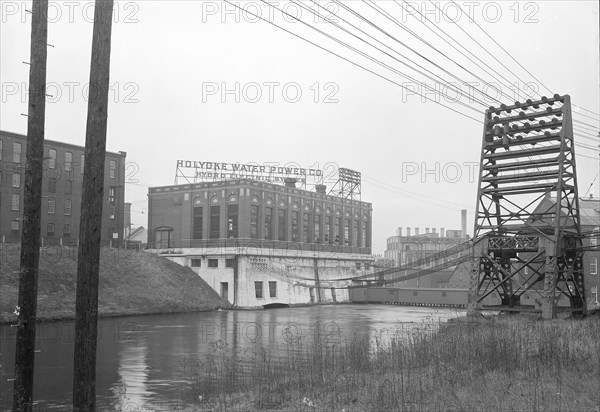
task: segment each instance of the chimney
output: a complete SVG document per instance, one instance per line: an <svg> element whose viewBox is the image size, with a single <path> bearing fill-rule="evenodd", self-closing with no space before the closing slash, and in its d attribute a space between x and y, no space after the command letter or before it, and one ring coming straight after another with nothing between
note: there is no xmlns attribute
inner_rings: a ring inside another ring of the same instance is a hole
<svg viewBox="0 0 600 412"><path fill-rule="evenodd" d="M407 227L407 237L410 237L411 235L411 228L409 227Z"/></svg>
<svg viewBox="0 0 600 412"><path fill-rule="evenodd" d="M468 210L464 209L462 210L461 211L461 229L462 233L461 233L463 238L467 236L467 211Z"/></svg>
<svg viewBox="0 0 600 412"><path fill-rule="evenodd" d="M397 236L401 237L402 235L402 227L398 227L397 230Z"/></svg>
<svg viewBox="0 0 600 412"><path fill-rule="evenodd" d="M296 187L296 183L297 179L295 178L285 178L284 181L285 186L288 187L294 188Z"/></svg>
<svg viewBox="0 0 600 412"><path fill-rule="evenodd" d="M445 230L444 228L440 228L440 237L443 237L441 238L445 237Z"/></svg>
<svg viewBox="0 0 600 412"><path fill-rule="evenodd" d="M438 233L436 231L436 228L432 228L432 233L434 234Z"/></svg>
<svg viewBox="0 0 600 412"><path fill-rule="evenodd" d="M428 234L430 233L430 228L426 227L428 228L425 228L425 233Z"/></svg>
<svg viewBox="0 0 600 412"><path fill-rule="evenodd" d="M415 227L415 236L419 236L419 227Z"/></svg>
<svg viewBox="0 0 600 412"><path fill-rule="evenodd" d="M315 189L316 193L325 194L326 194L326 185L320 184L319 184L315 186Z"/></svg>

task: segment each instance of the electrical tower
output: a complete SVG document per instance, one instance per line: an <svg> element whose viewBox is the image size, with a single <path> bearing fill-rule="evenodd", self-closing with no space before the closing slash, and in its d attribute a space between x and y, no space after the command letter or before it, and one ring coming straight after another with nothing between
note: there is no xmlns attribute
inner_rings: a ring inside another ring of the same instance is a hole
<svg viewBox="0 0 600 412"><path fill-rule="evenodd" d="M570 97L555 95L551 98L542 97L539 101L517 102L511 106L491 107L486 111L480 165L480 172L474 232L472 268L468 310L472 314L483 309L522 312L541 312L546 319L555 317L559 309L581 314L586 310L578 192ZM490 303L494 295L500 304ZM567 307L559 303L568 302Z"/></svg>
<svg viewBox="0 0 600 412"><path fill-rule="evenodd" d="M349 198L355 200L361 200L361 174L360 172L345 168L338 168L338 180L332 188L329 193L344 199Z"/></svg>

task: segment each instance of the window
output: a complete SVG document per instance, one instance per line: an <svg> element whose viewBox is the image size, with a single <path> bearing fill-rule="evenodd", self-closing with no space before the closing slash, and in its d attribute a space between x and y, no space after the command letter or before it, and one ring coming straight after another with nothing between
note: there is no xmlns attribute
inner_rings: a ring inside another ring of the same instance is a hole
<svg viewBox="0 0 600 412"><path fill-rule="evenodd" d="M109 189L109 200L108 198L109 203L115 203L116 192L116 188L112 186Z"/></svg>
<svg viewBox="0 0 600 412"><path fill-rule="evenodd" d="M278 240L282 241L286 241L287 239L287 211L285 210L280 209L279 211L278 209Z"/></svg>
<svg viewBox="0 0 600 412"><path fill-rule="evenodd" d="M55 228L55 227L54 223L48 223L47 226L47 236L54 236Z"/></svg>
<svg viewBox="0 0 600 412"><path fill-rule="evenodd" d="M72 207L72 203L70 199L65 199L64 202L64 215L69 216L71 215Z"/></svg>
<svg viewBox="0 0 600 412"><path fill-rule="evenodd" d="M350 223L349 219L344 219L344 234L343 245L349 245L350 243L349 231Z"/></svg>
<svg viewBox="0 0 600 412"><path fill-rule="evenodd" d="M47 207L48 205L48 214L55 214L55 207L56 203L55 198L50 197L49 199L48 197Z"/></svg>
<svg viewBox="0 0 600 412"><path fill-rule="evenodd" d="M202 239L203 223L203 207L194 206L193 211L193 239Z"/></svg>
<svg viewBox="0 0 600 412"><path fill-rule="evenodd" d="M51 169L55 169L56 167L57 152L56 149L49 149L48 155L49 154L48 164L48 168Z"/></svg>
<svg viewBox="0 0 600 412"><path fill-rule="evenodd" d="M64 224L63 229L63 237L70 237L71 233L71 228L69 224Z"/></svg>
<svg viewBox="0 0 600 412"><path fill-rule="evenodd" d="M228 282L221 282L221 297L224 299L228 299Z"/></svg>
<svg viewBox="0 0 600 412"><path fill-rule="evenodd" d="M363 221L361 226L361 246L364 247L368 247L367 240L367 222L365 222Z"/></svg>
<svg viewBox="0 0 600 412"><path fill-rule="evenodd" d="M321 243L321 215L317 215L315 216L314 229L314 243Z"/></svg>
<svg viewBox="0 0 600 412"><path fill-rule="evenodd" d="M298 232L299 228L298 223L298 213L297 211L293 211L291 216L291 229L292 233L291 234L291 240L297 242L298 240Z"/></svg>
<svg viewBox="0 0 600 412"><path fill-rule="evenodd" d="M232 258L230 259L225 259L225 264L226 268L235 268L236 262L236 260Z"/></svg>
<svg viewBox="0 0 600 412"><path fill-rule="evenodd" d="M48 180L48 192L51 193L56 193L56 178L54 177L49 177Z"/></svg>
<svg viewBox="0 0 600 412"><path fill-rule="evenodd" d="M65 152L65 157L64 170L67 171L71 171L72 169L72 153L70 152Z"/></svg>
<svg viewBox="0 0 600 412"><path fill-rule="evenodd" d="M20 195L18 194L13 194L12 197L12 206L11 210L14 211L19 211L20 209Z"/></svg>
<svg viewBox="0 0 600 412"><path fill-rule="evenodd" d="M355 265L357 270L360 270L361 268L361 262L356 262Z"/></svg>
<svg viewBox="0 0 600 412"><path fill-rule="evenodd" d="M211 268L218 268L218 259L208 259L208 267Z"/></svg>
<svg viewBox="0 0 600 412"><path fill-rule="evenodd" d="M12 176L12 187L15 188L20 188L21 184L21 174L19 173L13 173Z"/></svg>
<svg viewBox="0 0 600 412"><path fill-rule="evenodd" d="M65 183L65 194L70 195L72 194L72 181L70 180L66 180Z"/></svg>
<svg viewBox="0 0 600 412"><path fill-rule="evenodd" d="M13 145L13 162L16 163L21 163L21 143L14 142Z"/></svg>
<svg viewBox="0 0 600 412"><path fill-rule="evenodd" d="M2 144L2 140L0 140L0 162L2 159L2 149L3 145Z"/></svg>
<svg viewBox="0 0 600 412"><path fill-rule="evenodd" d="M302 241L305 242L310 242L309 224L310 216L309 218L309 213L304 213L303 216L303 234Z"/></svg>
<svg viewBox="0 0 600 412"><path fill-rule="evenodd" d="M11 230L14 232L19 231L19 221L17 220L12 220L11 223Z"/></svg>
<svg viewBox="0 0 600 412"><path fill-rule="evenodd" d="M263 282L261 281L255 281L255 297L258 299L262 299L263 297Z"/></svg>
<svg viewBox="0 0 600 412"><path fill-rule="evenodd" d="M340 232L341 222L341 218L335 218L334 223L334 243L337 245L341 244L340 241Z"/></svg>
<svg viewBox="0 0 600 412"><path fill-rule="evenodd" d="M598 238L600 235L600 233L598 233L595 231L594 231L591 238L590 243L591 246L597 246L598 242Z"/></svg>
<svg viewBox="0 0 600 412"><path fill-rule="evenodd" d="M324 237L324 241L326 244L330 244L331 242L330 236L331 226L331 221L332 217L330 216L325 216L325 220Z"/></svg>
<svg viewBox="0 0 600 412"><path fill-rule="evenodd" d="M80 157L81 161L80 159L80 173L83 174L84 172L84 165L85 157L83 153Z"/></svg>
<svg viewBox="0 0 600 412"><path fill-rule="evenodd" d="M267 239L273 239L273 230L272 213L273 209L271 208L265 208L265 229L264 238Z"/></svg>
<svg viewBox="0 0 600 412"><path fill-rule="evenodd" d="M108 211L108 218L112 220L114 220L116 215L116 205L114 204L109 204Z"/></svg>
<svg viewBox="0 0 600 412"><path fill-rule="evenodd" d="M238 205L227 205L227 238L238 238Z"/></svg>
<svg viewBox="0 0 600 412"><path fill-rule="evenodd" d="M355 246L360 246L360 244L358 242L359 237L358 234L359 229L358 221L354 220L353 222L352 241L352 245Z"/></svg>
<svg viewBox="0 0 600 412"><path fill-rule="evenodd" d="M116 176L116 161L112 160L109 163L109 178L114 179Z"/></svg>
<svg viewBox="0 0 600 412"><path fill-rule="evenodd" d="M590 260L590 274L593 275L597 275L598 273L598 261L597 257L592 257Z"/></svg>
<svg viewBox="0 0 600 412"><path fill-rule="evenodd" d="M210 206L210 239L216 239L220 238L220 206Z"/></svg>
<svg viewBox="0 0 600 412"><path fill-rule="evenodd" d="M258 231L259 211L259 207L256 205L251 205L250 227L250 237L253 239L258 239L259 237Z"/></svg>
<svg viewBox="0 0 600 412"><path fill-rule="evenodd" d="M191 267L201 267L201 258L192 258L191 261Z"/></svg>
<svg viewBox="0 0 600 412"><path fill-rule="evenodd" d="M273 298L277 297L277 282L275 281L269 281L269 295L272 299Z"/></svg>

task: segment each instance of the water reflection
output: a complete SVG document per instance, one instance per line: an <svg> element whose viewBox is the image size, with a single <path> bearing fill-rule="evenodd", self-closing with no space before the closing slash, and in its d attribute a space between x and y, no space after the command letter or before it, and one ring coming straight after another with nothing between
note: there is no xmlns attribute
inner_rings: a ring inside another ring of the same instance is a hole
<svg viewBox="0 0 600 412"><path fill-rule="evenodd" d="M97 397L99 410L134 410L141 407L167 411L166 402L192 400L186 398L196 381L194 377L212 372L211 365L224 358L242 368L258 350L268 349L273 358L286 359L294 351L306 344L316 341L332 345L344 344L354 336L367 337L373 345L385 345L389 338L425 328L431 330L449 318L464 315L463 311L379 305L333 305L298 308L286 308L258 311L227 311L104 319L100 321L97 362ZM68 406L71 401L73 361L73 321L39 325L36 344L39 351L36 355L34 397L42 408ZM12 377L14 365L14 328L0 326L0 339L2 354L2 410L10 410L12 395Z"/></svg>

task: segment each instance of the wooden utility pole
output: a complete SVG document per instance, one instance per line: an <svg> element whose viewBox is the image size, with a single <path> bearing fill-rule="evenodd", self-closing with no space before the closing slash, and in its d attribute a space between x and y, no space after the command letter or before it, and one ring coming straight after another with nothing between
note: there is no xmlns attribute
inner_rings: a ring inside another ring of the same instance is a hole
<svg viewBox="0 0 600 412"><path fill-rule="evenodd" d="M34 0L32 7L32 21L30 55L29 93L26 158L23 210L23 227L21 245L18 303L18 322L16 335L15 372L13 399L13 410L18 411L32 411L33 389L38 279L38 271L40 248L40 229L42 189L45 112L46 68L47 54L48 0Z"/></svg>
<svg viewBox="0 0 600 412"><path fill-rule="evenodd" d="M77 267L76 308L76 318L74 348L73 405L74 411L96 411L95 397L98 295L102 210L104 181L104 169L106 142L111 40L111 28L113 8L113 0L97 0L95 4L88 109L86 129L85 159Z"/></svg>

